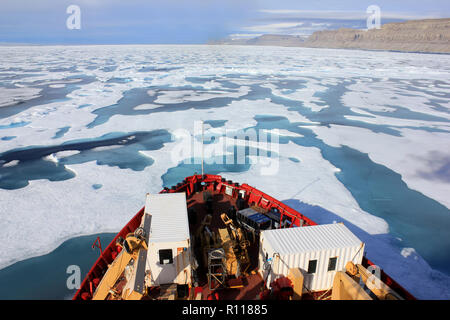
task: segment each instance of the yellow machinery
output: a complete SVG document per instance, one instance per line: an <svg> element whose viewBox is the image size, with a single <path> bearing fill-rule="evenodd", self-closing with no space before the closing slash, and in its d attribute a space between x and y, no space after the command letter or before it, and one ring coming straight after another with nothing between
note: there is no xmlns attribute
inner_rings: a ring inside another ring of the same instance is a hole
<svg viewBox="0 0 450 320"><path fill-rule="evenodd" d="M225 229L219 229L220 238L226 253L227 253L227 265L231 265L233 272L231 274L235 275L240 272L245 273L250 265L250 261L247 248L250 246L250 242L246 238L244 233L241 228L236 228L233 223L233 222L225 213L221 213L221 218L224 223L228 227ZM238 272L237 267L237 262L238 260L241 267L245 265L245 269ZM236 264L236 268L232 267Z"/></svg>
<svg viewBox="0 0 450 320"><path fill-rule="evenodd" d="M147 244L145 240L142 236L136 235L136 233L129 233L123 243L123 248L119 254L109 267L95 291L93 296L93 300L105 300L108 294L112 294L115 298L119 295L114 289L114 287L119 278L130 263L130 260L137 261L141 251L147 251ZM134 292L123 292L122 294L123 298L138 299L143 296L135 293L131 296L130 295Z"/></svg>
<svg viewBox="0 0 450 320"><path fill-rule="evenodd" d="M359 264L356 265L349 261L346 266L346 272L337 271L333 283L331 300L372 300L371 296L366 292L360 284L361 281L379 300L403 300L398 294L370 272L363 266Z"/></svg>
<svg viewBox="0 0 450 320"><path fill-rule="evenodd" d="M331 300L372 300L369 294L365 292L363 288L346 273L341 271L337 271L335 275L333 283L332 293Z"/></svg>
<svg viewBox="0 0 450 320"><path fill-rule="evenodd" d="M302 272L300 268L290 268L289 271L287 278L291 281L293 289L293 294L292 299L295 300L301 300L303 288L304 277Z"/></svg>
<svg viewBox="0 0 450 320"><path fill-rule="evenodd" d="M239 270L237 257L236 256L234 250L235 243L234 242L230 237L229 233L228 233L227 229L219 229L219 235L222 247L224 252L225 262L226 269L227 275L237 275Z"/></svg>
<svg viewBox="0 0 450 320"><path fill-rule="evenodd" d="M117 243L123 248L118 255L109 266L93 294L93 300L105 300L109 294L112 299L117 299L134 300L141 299L146 292L145 278L149 275L145 273L145 268L148 246L149 231L151 226L152 216L149 214L144 214L140 225L133 233L129 233L126 237ZM127 281L123 288L119 288L120 278L123 275Z"/></svg>

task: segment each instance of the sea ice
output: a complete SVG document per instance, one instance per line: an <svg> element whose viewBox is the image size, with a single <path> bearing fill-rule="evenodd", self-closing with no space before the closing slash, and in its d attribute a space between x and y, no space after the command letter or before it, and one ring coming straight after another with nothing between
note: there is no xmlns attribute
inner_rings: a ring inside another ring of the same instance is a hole
<svg viewBox="0 0 450 320"><path fill-rule="evenodd" d="M194 121L218 121L218 127L205 126L206 135L255 127L262 116L288 120L290 125L312 130L325 144L336 147L345 145L367 154L372 161L399 173L409 187L449 207L448 153L450 56L347 50L267 47L213 46L134 46L107 46L0 47L0 56L4 65L20 69L12 79L3 79L9 86L0 88L0 107L43 95L39 86L47 85L53 90L65 90L74 85L78 86L63 99L43 102L12 116L0 116L1 134L17 138L0 141L0 153L35 146L53 146L72 141L97 138L113 132L127 133L165 129L174 134L174 142L165 144L161 150L140 150L141 154L152 159L154 163L140 171L97 165L95 161L64 167L76 174L74 178L62 181L32 180L27 187L13 190L0 189L1 244L0 269L23 259L49 252L68 238L102 232L116 232L143 206L146 192L159 192L163 186L162 175L179 164L173 162L172 153L178 142L176 133L179 128L193 133ZM246 182L281 200L294 201L320 206L335 214L329 219L312 214L311 218L321 223L344 220L368 243L368 256L420 298L449 298L449 277L433 269L411 247L398 249L392 242L387 221L362 210L346 186L335 177L340 170L324 159L318 147L299 145L292 142L278 144L279 170L276 176L260 176L264 162L252 156L250 170L242 172L222 172L223 176L241 183ZM130 105L130 114L114 114L104 123L87 128L96 118L95 109L108 107L112 109L127 91L136 88L148 88L149 102ZM279 140L300 139L309 143L306 135L279 128ZM47 160L63 165L63 158L78 154L78 149L50 154ZM339 125L316 120L337 106L336 116L343 116ZM231 101L219 107L197 108L195 104L215 99ZM190 102L190 110L176 110L167 106ZM334 86L344 91L333 107ZM68 125L71 130L55 139L57 132ZM0 164L4 168L21 164L16 160ZM294 102L306 108L289 107L287 102ZM385 134L388 128L399 135ZM97 149L110 150L115 146ZM32 73L25 70L40 70ZM156 101L150 99L157 94Z"/></svg>
<svg viewBox="0 0 450 320"><path fill-rule="evenodd" d="M405 182L409 187L422 193L450 208L450 200L448 196L449 182L444 168L447 164L450 157L450 153L448 141L449 134L444 132L431 132L404 128L399 130L402 135L398 137L382 133L375 133L368 129L344 126L332 125L329 127L319 126L312 128L319 138L329 145L334 146L345 145L368 154L371 160L377 163L382 164L400 174Z"/></svg>
<svg viewBox="0 0 450 320"><path fill-rule="evenodd" d="M38 97L41 90L34 88L4 88L0 87L0 107L2 107L18 103L24 101L32 99Z"/></svg>

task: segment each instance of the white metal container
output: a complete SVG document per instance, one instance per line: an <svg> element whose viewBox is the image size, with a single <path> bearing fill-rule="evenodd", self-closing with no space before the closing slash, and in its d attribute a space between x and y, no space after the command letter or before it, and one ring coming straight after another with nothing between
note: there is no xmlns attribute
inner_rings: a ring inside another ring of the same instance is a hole
<svg viewBox="0 0 450 320"><path fill-rule="evenodd" d="M189 228L186 199L185 193L166 193L164 194L147 194L144 214L150 214L152 217L149 235L148 248L146 266L146 271L150 271L151 275L151 283L156 286L173 283L182 284L191 284L191 253Z"/></svg>
<svg viewBox="0 0 450 320"><path fill-rule="evenodd" d="M343 223L331 224L262 231L260 238L259 269L268 286L277 278L281 276L288 276L290 268L300 268L304 276L304 285L303 292L312 291L320 291L329 289L332 285L336 271L343 271L348 260L359 265L362 261L364 250L364 245ZM316 266L314 270L314 259Z"/></svg>

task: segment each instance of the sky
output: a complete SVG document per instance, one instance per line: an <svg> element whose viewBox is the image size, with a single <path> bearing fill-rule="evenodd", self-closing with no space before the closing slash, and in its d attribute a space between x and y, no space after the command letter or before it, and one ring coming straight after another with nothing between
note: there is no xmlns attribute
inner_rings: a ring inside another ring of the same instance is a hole
<svg viewBox="0 0 450 320"><path fill-rule="evenodd" d="M346 27L364 29L369 15L366 11L369 6L375 5L380 8L381 24L414 19L437 18L450 18L450 1L446 0L339 0L319 0L315 1L291 0L0 0L0 43L65 44L200 44L225 38L249 38L265 34L284 34L306 36L318 30ZM70 5L78 6L80 15L73 16L74 11L66 12Z"/></svg>

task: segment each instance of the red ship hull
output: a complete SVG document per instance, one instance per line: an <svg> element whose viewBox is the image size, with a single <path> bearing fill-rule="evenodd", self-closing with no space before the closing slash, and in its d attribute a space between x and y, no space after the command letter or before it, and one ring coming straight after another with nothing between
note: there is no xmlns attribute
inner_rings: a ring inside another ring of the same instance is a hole
<svg viewBox="0 0 450 320"><path fill-rule="evenodd" d="M280 221L285 216L291 221L291 225L296 227L317 225L318 224L302 214L261 191L246 184L240 185L231 181L227 181L218 175L195 175L186 178L183 182L169 189L165 188L159 193L185 192L187 197L198 191L199 184L204 181L206 185L206 189L224 194L227 187L233 188L232 197L237 198L238 194L241 190L245 191L245 201L250 204L266 209L277 207L281 214ZM116 245L116 240L120 237L125 238L127 234L133 232L139 225L145 209L143 207L127 224L116 236L101 254L84 279L79 289L74 296L72 300L86 300L92 297L96 286L109 266L114 260L118 253ZM416 298L405 289L382 270L381 271L381 280L402 297L407 300L415 300ZM363 257L362 265L366 267L375 264L365 257Z"/></svg>

